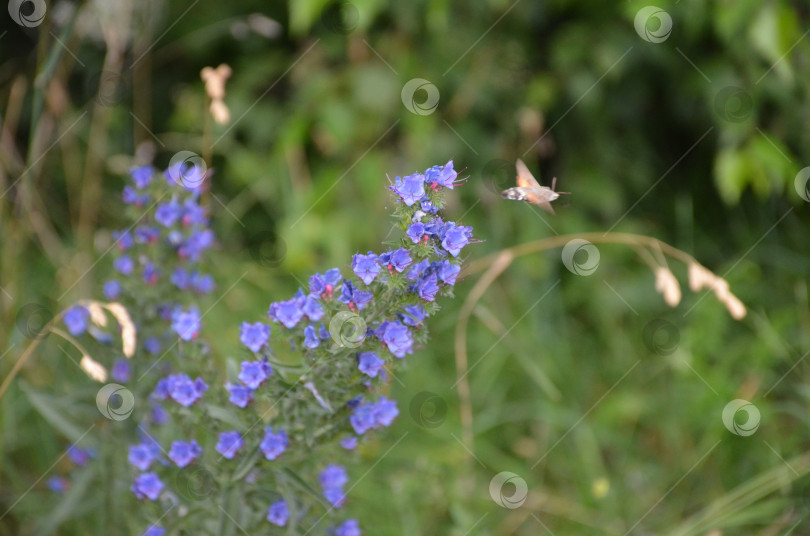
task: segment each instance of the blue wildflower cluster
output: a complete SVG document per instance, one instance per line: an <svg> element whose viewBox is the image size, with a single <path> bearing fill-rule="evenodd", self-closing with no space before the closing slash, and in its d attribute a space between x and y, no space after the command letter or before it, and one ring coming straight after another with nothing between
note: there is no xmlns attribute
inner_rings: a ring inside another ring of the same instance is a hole
<svg viewBox="0 0 810 536"><path fill-rule="evenodd" d="M215 237L209 226L207 210L200 202L200 196L206 183L208 172L198 166L186 166L174 164L161 174L151 166L141 166L130 169L131 182L123 190L123 202L130 206L131 219L136 224L112 234L117 254L112 264L118 276L104 283L104 296L109 300L121 300L138 310L146 303L155 309L144 313L148 324L139 327L145 350L153 355L161 352L168 342L179 338L185 341L193 341L199 333L201 318L199 311L193 304L198 296L211 293L215 287L214 278L200 268L203 254L214 245Z"/></svg>
<svg viewBox="0 0 810 536"><path fill-rule="evenodd" d="M392 368L427 341L426 319L438 312L437 297L450 296L461 270L461 251L473 241L472 229L440 218L444 192L462 183L451 162L403 178L397 177L390 188L398 198L395 215L400 220L401 238L383 253L356 253L345 267L337 267L309 276L307 288L300 288L291 298L270 303L266 317L242 323L237 331L245 356L229 361L227 379L192 377L183 373L171 373L159 380L149 398L163 404L177 426L145 429L128 453L133 472L132 493L146 503L164 504L183 494L175 489L183 474L201 471L212 474L210 500L220 502L234 489L264 510L261 519L239 518L244 530L262 532L277 526L295 532L297 526L311 531L320 521L325 504L328 513L345 508L350 477L346 467L333 462L368 439L370 432L391 426L400 413L395 400L380 393L387 388ZM199 318L191 307L173 314L172 329L183 340L194 340L200 331ZM183 202L159 210L158 223L165 228L183 221ZM331 526L328 533L340 536L360 536L360 523L351 517ZM154 516L174 524L181 509L161 509Z"/></svg>

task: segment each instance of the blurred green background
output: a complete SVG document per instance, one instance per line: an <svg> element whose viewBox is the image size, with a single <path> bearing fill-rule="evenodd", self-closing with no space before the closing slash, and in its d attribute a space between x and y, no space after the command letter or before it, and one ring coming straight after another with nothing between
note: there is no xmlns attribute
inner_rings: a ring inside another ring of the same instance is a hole
<svg viewBox="0 0 810 536"><path fill-rule="evenodd" d="M216 171L209 200L220 249L213 266L221 296L203 325L218 360L237 352L239 322L265 314L269 302L288 297L311 273L346 264L352 253L378 248L390 233L388 179L453 159L469 181L450 196L448 216L473 226L481 243L464 250L472 259L555 234L618 231L651 235L682 249L725 278L750 311L742 322L733 321L715 296L689 293L684 266L669 263L683 285L684 299L677 308L668 308L654 288L654 275L630 247L599 245L600 267L587 278L566 271L558 249L519 258L488 290L473 312L467 335L474 443L461 425L453 341L459 309L481 273L470 273L431 324L433 342L408 359L407 368L390 387L402 410L397 422L349 464L353 487L347 513L360 519L366 534L600 534L745 535L810 534L808 402L810 327L806 189L796 174L810 163L810 12L805 2L742 0L656 2L662 10L636 20L646 2L487 0L479 2L350 0L188 1L50 2L41 26L25 30L3 14L0 65L0 219L0 302L2 306L0 377L4 377L29 342L23 331L33 304L52 314L80 298L98 296L111 260L97 260L111 243L109 231L122 225L118 200L126 169L136 161L164 166L178 150L199 152ZM0 402L0 534L17 534L60 501L40 481L67 444L16 384ZM556 176L559 189L573 193L555 204L556 216L500 199L499 190L514 184L513 161L520 156L546 185ZM48 341L21 375L40 390L82 374ZM225 62L232 67L225 98L232 119L225 126L213 123L199 70ZM725 404L739 398L751 401L762 415L759 429L748 438L731 434L720 417ZM505 470L525 479L529 496L520 508L502 508L489 496L490 479ZM89 498L63 509L56 534L94 534L99 505ZM437 396L427 427L412 402L425 390ZM430 83L411 97L402 88L417 77ZM437 92L438 105L419 108ZM650 336L662 320L671 328Z"/></svg>

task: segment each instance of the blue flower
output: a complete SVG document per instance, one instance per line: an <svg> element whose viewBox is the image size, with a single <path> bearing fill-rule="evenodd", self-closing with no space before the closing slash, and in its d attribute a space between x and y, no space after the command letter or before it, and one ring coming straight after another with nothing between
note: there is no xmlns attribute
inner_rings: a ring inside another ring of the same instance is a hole
<svg viewBox="0 0 810 536"><path fill-rule="evenodd" d="M103 293L106 299L110 300L114 300L118 298L122 290L121 284L116 280L111 280L104 283L103 289Z"/></svg>
<svg viewBox="0 0 810 536"><path fill-rule="evenodd" d="M380 272L380 266L378 262L378 257L372 251L365 255L359 254L354 255L351 267L357 276L367 285L371 284Z"/></svg>
<svg viewBox="0 0 810 536"><path fill-rule="evenodd" d="M173 199L171 201L158 205L154 216L156 221L165 227L170 227L176 223L178 219L180 219L183 214L183 209L182 205Z"/></svg>
<svg viewBox="0 0 810 536"><path fill-rule="evenodd" d="M420 280L416 287L417 294L423 299L427 301L434 301L436 293L439 289L437 281L437 276L435 273L431 273Z"/></svg>
<svg viewBox="0 0 810 536"><path fill-rule="evenodd" d="M196 262L199 258L204 250L212 246L214 242L214 233L209 229L202 229L204 230L194 231L178 249L178 256L182 259L188 259Z"/></svg>
<svg viewBox="0 0 810 536"><path fill-rule="evenodd" d="M133 271L134 267L134 263L129 256L124 255L114 260L113 265L114 269L120 273L124 275L131 275Z"/></svg>
<svg viewBox="0 0 810 536"><path fill-rule="evenodd" d="M215 449L224 457L227 459L233 459L239 450L243 447L244 443L242 436L238 431L227 431L219 434L218 442Z"/></svg>
<svg viewBox="0 0 810 536"><path fill-rule="evenodd" d="M135 229L134 234L136 242L142 244L151 244L156 243L160 235L160 230L152 227L142 226Z"/></svg>
<svg viewBox="0 0 810 536"><path fill-rule="evenodd" d="M350 280L346 280L343 284L341 295L338 301L348 304L350 309L352 309L356 306L358 310L363 310L373 297L373 293L368 291L361 291L355 288Z"/></svg>
<svg viewBox="0 0 810 536"><path fill-rule="evenodd" d="M201 319L198 310L193 306L187 311L177 310L172 316L172 328L184 341L190 341L196 338L200 329Z"/></svg>
<svg viewBox="0 0 810 536"><path fill-rule="evenodd" d="M260 445L260 449L268 460L273 460L283 453L288 445L289 441L286 432L280 429L276 434L272 426L265 429L265 435Z"/></svg>
<svg viewBox="0 0 810 536"><path fill-rule="evenodd" d="M142 471L146 471L157 457L155 450L151 445L143 443L129 446L128 462L133 466Z"/></svg>
<svg viewBox="0 0 810 536"><path fill-rule="evenodd" d="M352 450L357 447L358 441L355 436L348 436L341 440L340 443L343 448L347 450Z"/></svg>
<svg viewBox="0 0 810 536"><path fill-rule="evenodd" d="M302 309L305 315L312 321L317 321L321 319L324 315L324 311L320 303L315 295L311 294L306 297L306 298Z"/></svg>
<svg viewBox="0 0 810 536"><path fill-rule="evenodd" d="M375 403L368 402L358 405L354 410L350 418L350 423L357 434L361 435L370 429L390 426L394 418L399 414L395 401L387 399L386 397L382 397Z"/></svg>
<svg viewBox="0 0 810 536"><path fill-rule="evenodd" d="M357 406L350 417L350 423L356 433L362 435L368 430L374 427L376 423L374 412L374 405L370 403L366 403Z"/></svg>
<svg viewBox="0 0 810 536"><path fill-rule="evenodd" d="M399 413L395 400L390 400L383 396L378 401L375 405L375 420L378 426L390 426L394 419Z"/></svg>
<svg viewBox="0 0 810 536"><path fill-rule="evenodd" d="M419 326L427 315L424 308L420 303L419 304L406 306L404 312L399 313L398 316L405 325L412 326Z"/></svg>
<svg viewBox="0 0 810 536"><path fill-rule="evenodd" d="M136 190L129 186L125 186L122 193L122 199L125 204L133 204L138 207L142 206L149 201L149 196L146 194L141 195L136 192Z"/></svg>
<svg viewBox="0 0 810 536"><path fill-rule="evenodd" d="M316 333L315 328L311 323L304 330L305 339L303 345L308 348L313 349L319 347L320 341Z"/></svg>
<svg viewBox="0 0 810 536"><path fill-rule="evenodd" d="M438 212L439 208L434 205L429 199L423 199L420 203L422 211L426 213L434 214Z"/></svg>
<svg viewBox="0 0 810 536"><path fill-rule="evenodd" d="M160 343L158 339L154 337L149 337L144 342L144 347L149 354L155 355L159 353L161 349Z"/></svg>
<svg viewBox="0 0 810 536"><path fill-rule="evenodd" d="M188 273L185 269L177 267L179 268L175 269L170 278L171 283L175 285L179 290L185 290L188 286L190 282L190 277Z"/></svg>
<svg viewBox="0 0 810 536"><path fill-rule="evenodd" d="M168 420L168 415L165 409L161 405L155 404L151 409L150 415L153 423L159 425L165 424Z"/></svg>
<svg viewBox="0 0 810 536"><path fill-rule="evenodd" d="M406 274L406 278L410 280L417 280L422 277L422 276L429 267L430 263L428 259L424 259L413 266L410 271Z"/></svg>
<svg viewBox="0 0 810 536"><path fill-rule="evenodd" d="M112 379L118 382L126 383L130 380L131 376L131 367L127 359L120 358L115 361L111 371L111 375Z"/></svg>
<svg viewBox="0 0 810 536"><path fill-rule="evenodd" d="M289 511L286 502L282 499L271 504L267 513L267 520L276 525L282 527L286 525L289 517Z"/></svg>
<svg viewBox="0 0 810 536"><path fill-rule="evenodd" d="M395 184L389 188L399 195L407 206L411 206L422 198L425 194L425 179L424 175L418 173L407 176L403 178L395 177Z"/></svg>
<svg viewBox="0 0 810 536"><path fill-rule="evenodd" d="M261 322L250 324L244 321L241 325L240 341L254 353L258 353L267 342L270 336L271 330L269 326Z"/></svg>
<svg viewBox="0 0 810 536"><path fill-rule="evenodd" d="M90 449L85 449L72 445L68 447L66 454L69 460L78 466L84 466L88 463L90 459L96 456L96 452Z"/></svg>
<svg viewBox="0 0 810 536"><path fill-rule="evenodd" d="M80 305L76 305L67 310L63 318L64 323L71 335L78 336L85 332L87 328L87 321L89 317L89 313L87 309Z"/></svg>
<svg viewBox="0 0 810 536"><path fill-rule="evenodd" d="M169 397L185 407L189 407L199 400L208 387L202 379L198 377L194 382L186 374L176 374L160 380L153 394L155 397L161 399Z"/></svg>
<svg viewBox="0 0 810 536"><path fill-rule="evenodd" d="M338 268L334 268L327 271L322 275L318 274L311 276L309 281L310 285L310 293L318 295L325 299L331 298L334 289L341 281L342 277Z"/></svg>
<svg viewBox="0 0 810 536"><path fill-rule="evenodd" d="M144 166L138 166L130 168L129 173L135 184L138 189L142 189L148 186L154 173L154 167L146 165Z"/></svg>
<svg viewBox="0 0 810 536"><path fill-rule="evenodd" d="M272 303L269 308L268 315L271 319L282 324L289 329L294 328L304 315L303 307L307 299L302 295L296 296L286 301Z"/></svg>
<svg viewBox="0 0 810 536"><path fill-rule="evenodd" d="M449 160L444 166L434 166L427 170L425 174L425 182L435 189L438 186L443 186L453 190L454 185L460 184L455 182L458 174L453 168L453 161Z"/></svg>
<svg viewBox="0 0 810 536"><path fill-rule="evenodd" d="M347 471L344 467L337 465L328 465L319 475L319 482L323 489L334 488L341 488L349 482Z"/></svg>
<svg viewBox="0 0 810 536"><path fill-rule="evenodd" d="M244 409L253 399L252 394L253 391L248 387L238 384L233 384L227 383L226 388L230 394L229 401L237 406Z"/></svg>
<svg viewBox="0 0 810 536"><path fill-rule="evenodd" d="M452 263L446 260L440 263L437 272L439 279L451 286L455 284L458 275L461 269L459 265L452 264Z"/></svg>
<svg viewBox="0 0 810 536"><path fill-rule="evenodd" d="M143 274L143 280L145 284L153 285L158 282L159 273L157 269L153 263L149 262L144 265Z"/></svg>
<svg viewBox="0 0 810 536"><path fill-rule="evenodd" d="M155 473L144 473L137 476L131 488L131 490L137 498L142 499L147 498L153 501L157 499L164 487L164 485Z"/></svg>
<svg viewBox="0 0 810 536"><path fill-rule="evenodd" d="M129 231L126 230L122 231L113 231L111 235L120 252L124 252L128 250L133 246L134 242L132 235Z"/></svg>
<svg viewBox="0 0 810 536"><path fill-rule="evenodd" d="M185 467L194 461L202 453L202 449L195 439L189 442L177 441L172 442L168 456L177 466L181 468Z"/></svg>
<svg viewBox="0 0 810 536"><path fill-rule="evenodd" d="M197 194L202 190L207 174L205 169L195 164L183 161L170 166L165 170L164 175L168 184L180 186L187 190Z"/></svg>
<svg viewBox="0 0 810 536"><path fill-rule="evenodd" d="M337 527L335 529L334 536L362 536L362 532L356 519L349 519Z"/></svg>
<svg viewBox="0 0 810 536"><path fill-rule="evenodd" d="M63 477L54 476L48 479L47 483L47 487L52 491L60 494L64 492L70 485L70 481Z"/></svg>
<svg viewBox="0 0 810 536"><path fill-rule="evenodd" d="M411 240L415 244L420 242L425 234L425 226L422 222L417 222L411 224L408 228L406 234Z"/></svg>
<svg viewBox="0 0 810 536"><path fill-rule="evenodd" d="M442 244L445 250L455 257L459 254L460 250L469 243L472 236L472 227L458 226L452 222L448 222L444 232Z"/></svg>
<svg viewBox="0 0 810 536"><path fill-rule="evenodd" d="M324 496L327 500L334 508L338 508L342 507L345 502L345 494L342 488L327 488L323 490Z"/></svg>
<svg viewBox="0 0 810 536"><path fill-rule="evenodd" d="M158 526L152 525L147 530L143 532L141 536L164 536L165 532L164 528Z"/></svg>
<svg viewBox="0 0 810 536"><path fill-rule="evenodd" d="M187 199L183 205L182 225L187 226L194 225L200 225L204 226L208 224L208 222L205 209L197 204L195 200L191 199Z"/></svg>
<svg viewBox="0 0 810 536"><path fill-rule="evenodd" d="M413 340L407 327L398 322L389 322L382 323L379 329L382 329L380 339L386 344L388 348L396 357L401 358L407 354L412 353Z"/></svg>
<svg viewBox="0 0 810 536"><path fill-rule="evenodd" d="M257 389L272 373L269 363L261 361L243 361L241 364L241 371L237 377L241 381L249 388L253 390Z"/></svg>
<svg viewBox="0 0 810 536"><path fill-rule="evenodd" d="M401 248L392 252L390 257L389 266L389 272L392 266L396 271L400 273L404 271L406 267L412 263L412 257L411 259L408 249Z"/></svg>
<svg viewBox="0 0 810 536"><path fill-rule="evenodd" d="M209 274L200 274L195 271L190 278L190 283L198 293L205 294L212 292L215 286L213 277Z"/></svg>
<svg viewBox="0 0 810 536"><path fill-rule="evenodd" d="M357 358L358 360L358 369L368 376L373 378L377 376L384 364L384 362L375 352L363 352L358 354Z"/></svg>

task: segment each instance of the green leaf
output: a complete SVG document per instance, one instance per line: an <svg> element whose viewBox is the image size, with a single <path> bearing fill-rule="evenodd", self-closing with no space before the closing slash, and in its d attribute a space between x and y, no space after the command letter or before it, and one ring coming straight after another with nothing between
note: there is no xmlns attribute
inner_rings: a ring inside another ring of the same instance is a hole
<svg viewBox="0 0 810 536"><path fill-rule="evenodd" d="M318 502L328 509L332 508L330 505L319 492L292 470L288 468L284 468L278 472L280 478L284 479L284 481L294 486L303 492L309 495Z"/></svg>
<svg viewBox="0 0 810 536"><path fill-rule="evenodd" d="M715 159L715 165L714 169L715 179L720 195L727 204L732 205L738 203L742 190L747 186L748 178L746 171L746 160L743 153L733 148L720 150Z"/></svg>
<svg viewBox="0 0 810 536"><path fill-rule="evenodd" d="M70 407L65 401L52 396L37 391L30 387L24 380L20 380L19 384L31 404L36 410L50 425L68 438L72 443L76 443L85 435L86 431L81 428L63 414L64 410Z"/></svg>

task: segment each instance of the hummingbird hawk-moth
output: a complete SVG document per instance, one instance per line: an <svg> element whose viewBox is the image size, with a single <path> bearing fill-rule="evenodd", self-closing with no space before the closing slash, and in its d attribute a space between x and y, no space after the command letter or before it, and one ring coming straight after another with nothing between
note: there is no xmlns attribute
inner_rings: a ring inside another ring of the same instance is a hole
<svg viewBox="0 0 810 536"><path fill-rule="evenodd" d="M550 202L555 200L562 194L569 194L570 192L555 192L556 176L553 180L551 188L540 185L522 161L519 158L516 162L517 180L517 186L503 191L501 194L504 199L523 201L536 205L550 213L555 214Z"/></svg>

